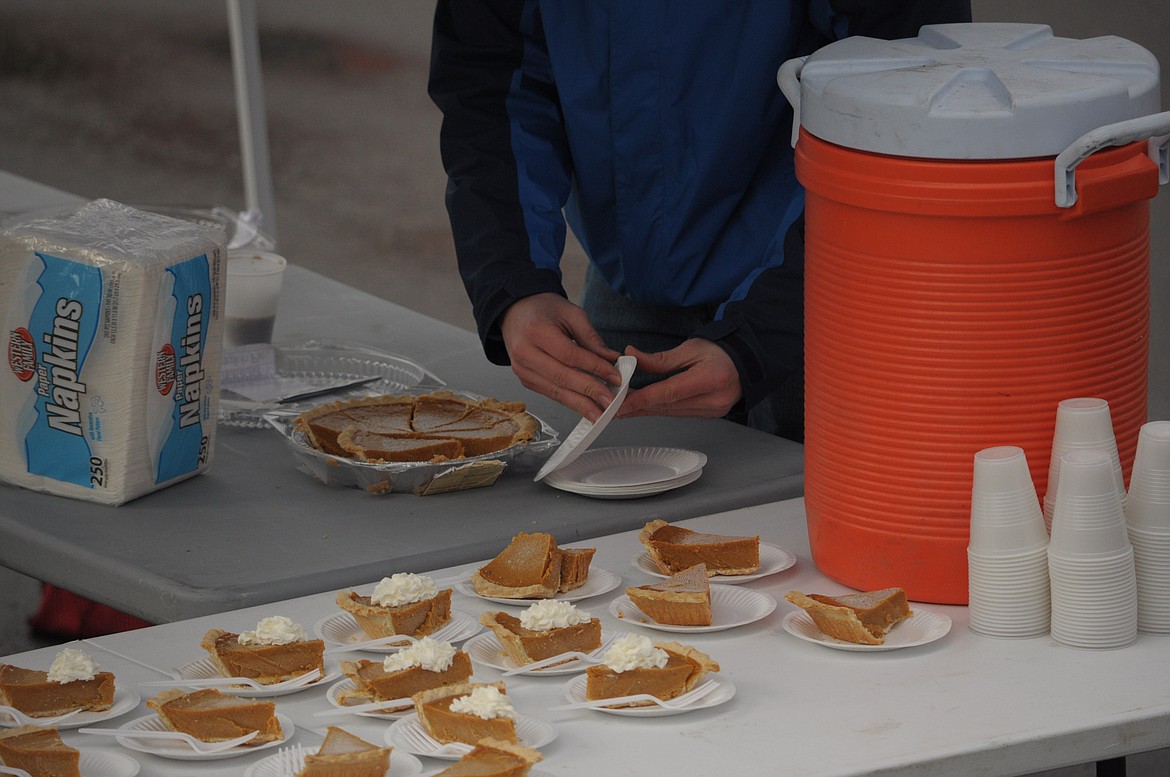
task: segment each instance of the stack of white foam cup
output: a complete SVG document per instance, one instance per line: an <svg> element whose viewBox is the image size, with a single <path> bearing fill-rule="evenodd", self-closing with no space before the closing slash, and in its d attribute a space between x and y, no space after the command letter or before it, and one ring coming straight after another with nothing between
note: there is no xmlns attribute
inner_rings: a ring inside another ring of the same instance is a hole
<svg viewBox="0 0 1170 777"><path fill-rule="evenodd" d="M1067 398L1058 403L1051 453L1047 487L1043 503L1045 525L1051 530L1053 512L1059 484L1061 457L1071 450L1096 448L1104 450L1111 458L1116 485L1121 495L1125 493L1124 480L1108 403L1103 398Z"/></svg>
<svg viewBox="0 0 1170 777"><path fill-rule="evenodd" d="M1060 476L1053 513L1048 558L1052 602L1051 631L1053 638L1066 645L1084 648L1116 648L1131 644L1137 637L1137 591L1133 548L1130 543L1123 508L1122 492L1117 488L1112 459L1107 451L1099 449L1073 449L1061 457Z"/></svg>
<svg viewBox="0 0 1170 777"><path fill-rule="evenodd" d="M1137 583L1138 630L1151 633L1170 633L1170 421L1156 421L1145 424L1140 431L1125 509L1128 531L1134 554Z"/></svg>
<svg viewBox="0 0 1170 777"><path fill-rule="evenodd" d="M994 637L1029 637L1048 633L1050 618L1050 597L1047 549L1048 539L1039 500L1032 480L1024 450L1013 446L1000 446L981 450L974 457L968 560L970 628L975 632Z"/></svg>

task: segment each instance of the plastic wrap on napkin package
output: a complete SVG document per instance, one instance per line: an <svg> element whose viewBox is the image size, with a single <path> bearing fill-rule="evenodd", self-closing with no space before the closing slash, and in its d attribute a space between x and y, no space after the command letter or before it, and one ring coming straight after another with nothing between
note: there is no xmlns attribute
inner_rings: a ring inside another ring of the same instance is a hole
<svg viewBox="0 0 1170 777"><path fill-rule="evenodd" d="M221 352L222 265L227 235L221 229L131 208L109 200L97 200L66 214L20 221L0 230L0 324L7 339L7 369L0 368L0 480L35 490L108 504L119 504L197 474L208 467L214 445Z"/></svg>

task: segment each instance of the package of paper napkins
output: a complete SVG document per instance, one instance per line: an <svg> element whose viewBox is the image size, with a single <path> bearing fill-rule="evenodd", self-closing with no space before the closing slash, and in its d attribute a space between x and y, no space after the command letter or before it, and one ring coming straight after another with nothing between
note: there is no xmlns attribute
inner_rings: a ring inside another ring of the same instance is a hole
<svg viewBox="0 0 1170 777"><path fill-rule="evenodd" d="M0 322L7 337L7 369L0 368L0 481L35 490L116 505L200 473L210 465L214 445L222 340L222 291L226 234L215 227L132 208L109 200L96 200L69 212L21 220L0 230Z"/></svg>

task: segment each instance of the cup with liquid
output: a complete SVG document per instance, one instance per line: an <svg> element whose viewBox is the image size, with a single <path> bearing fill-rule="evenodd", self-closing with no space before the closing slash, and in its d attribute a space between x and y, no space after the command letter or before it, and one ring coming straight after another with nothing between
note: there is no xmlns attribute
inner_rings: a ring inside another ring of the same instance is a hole
<svg viewBox="0 0 1170 777"><path fill-rule="evenodd" d="M274 323L287 261L281 255L267 251L237 250L228 252L225 291L224 322L224 347L233 347L254 343L268 343L272 341Z"/></svg>

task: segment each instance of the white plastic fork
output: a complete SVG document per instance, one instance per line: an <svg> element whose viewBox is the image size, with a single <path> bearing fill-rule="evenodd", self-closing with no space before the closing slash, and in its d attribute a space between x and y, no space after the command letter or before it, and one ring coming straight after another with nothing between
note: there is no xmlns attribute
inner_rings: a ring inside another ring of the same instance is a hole
<svg viewBox="0 0 1170 777"><path fill-rule="evenodd" d="M393 646L397 646L401 643L403 647L415 643L416 639L408 635L392 635L385 637L351 643L326 649L322 654L329 655L342 652L359 651L368 648L373 648Z"/></svg>
<svg viewBox="0 0 1170 777"><path fill-rule="evenodd" d="M302 744L278 749L276 753L275 766L275 774L282 775L292 775L304 768L305 760L308 751Z"/></svg>
<svg viewBox="0 0 1170 777"><path fill-rule="evenodd" d="M76 709L58 716L50 717L31 717L13 707L0 705L0 713L5 713L12 716L16 723L24 725L51 726L79 714L85 710L81 708Z"/></svg>
<svg viewBox="0 0 1170 777"><path fill-rule="evenodd" d="M373 712L396 708L413 707L413 700L409 698L400 698L345 706L337 708L315 712L313 717L328 717L367 712Z"/></svg>
<svg viewBox="0 0 1170 777"><path fill-rule="evenodd" d="M549 710L567 710L619 706L643 701L650 702L667 709L676 709L687 706L715 690L720 684L714 680L707 680L686 693L668 700L663 700L650 694L636 694L612 698L591 700L550 707Z"/></svg>
<svg viewBox="0 0 1170 777"><path fill-rule="evenodd" d="M570 660L574 660L592 664L601 663L605 651L617 637L611 637L595 650L585 653L578 651L569 651L502 672L504 677L511 676L518 674L531 673L550 666L566 663Z"/></svg>
<svg viewBox="0 0 1170 777"><path fill-rule="evenodd" d="M23 769L15 767L7 766L0 764L0 774L13 775L16 777L32 777L32 775L27 771Z"/></svg>
<svg viewBox="0 0 1170 777"><path fill-rule="evenodd" d="M264 684L250 678L236 677L222 677L187 679L179 677L172 680L152 681L139 682L139 686L180 686L192 688L201 688L245 685L258 690L268 690L272 691L283 690L307 685L319 679L322 675L321 670L315 669L309 672L284 681L268 684Z"/></svg>
<svg viewBox="0 0 1170 777"><path fill-rule="evenodd" d="M80 728L79 733L95 735L113 736L131 739L160 739L184 741L196 751L205 754L221 752L236 747L254 739L260 732L254 731L239 737L218 742L204 742L184 732L147 730L108 729L104 728Z"/></svg>

